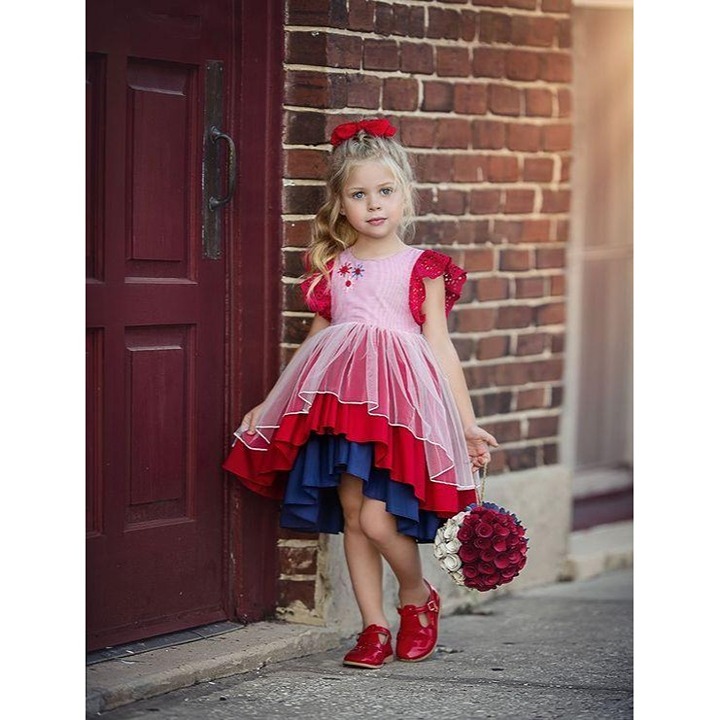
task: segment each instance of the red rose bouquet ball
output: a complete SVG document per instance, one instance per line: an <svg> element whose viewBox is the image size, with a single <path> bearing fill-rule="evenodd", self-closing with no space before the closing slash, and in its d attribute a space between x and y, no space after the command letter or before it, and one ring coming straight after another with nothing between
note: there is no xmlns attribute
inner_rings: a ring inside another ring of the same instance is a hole
<svg viewBox="0 0 720 720"><path fill-rule="evenodd" d="M477 505L473 504L447 521L437 532L434 542L434 555L456 583L482 592L494 589L509 582L518 575L526 563L528 542L524 528L516 516L500 506L487 502Z"/></svg>

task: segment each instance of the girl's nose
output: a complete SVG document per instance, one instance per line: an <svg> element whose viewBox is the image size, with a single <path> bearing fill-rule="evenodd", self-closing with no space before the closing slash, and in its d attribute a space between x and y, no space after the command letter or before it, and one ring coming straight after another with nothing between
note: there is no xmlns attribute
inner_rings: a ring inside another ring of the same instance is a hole
<svg viewBox="0 0 720 720"><path fill-rule="evenodd" d="M370 209L374 209L379 207L380 205L380 200L378 196L369 196L368 199L368 204Z"/></svg>

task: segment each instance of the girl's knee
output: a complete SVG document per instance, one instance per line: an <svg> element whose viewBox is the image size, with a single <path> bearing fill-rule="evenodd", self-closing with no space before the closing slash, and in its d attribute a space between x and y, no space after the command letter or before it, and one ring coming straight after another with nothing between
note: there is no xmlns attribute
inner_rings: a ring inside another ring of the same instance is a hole
<svg viewBox="0 0 720 720"><path fill-rule="evenodd" d="M397 537L397 529L394 517L384 510L380 512L374 510L370 512L365 511L365 506L359 517L359 526L363 533L374 543L379 546L383 546L388 544Z"/></svg>

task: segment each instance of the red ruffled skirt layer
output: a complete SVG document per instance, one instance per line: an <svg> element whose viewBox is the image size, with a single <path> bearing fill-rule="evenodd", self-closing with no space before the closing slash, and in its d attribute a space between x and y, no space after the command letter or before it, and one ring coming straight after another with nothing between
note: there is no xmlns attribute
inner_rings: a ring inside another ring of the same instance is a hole
<svg viewBox="0 0 720 720"><path fill-rule="evenodd" d="M450 517L476 500L474 489L459 489L455 484L429 481L424 441L415 437L407 428L390 424L386 417L368 414L367 405L342 403L333 393L316 394L308 412L286 414L274 431L269 446L259 436L242 433L222 467L238 476L245 486L257 493L270 498L282 500L288 473L292 467L299 450L307 441L311 433L344 435L352 442L374 442L374 464L380 468L387 469L392 480L411 485L421 509L434 512L442 517Z"/></svg>

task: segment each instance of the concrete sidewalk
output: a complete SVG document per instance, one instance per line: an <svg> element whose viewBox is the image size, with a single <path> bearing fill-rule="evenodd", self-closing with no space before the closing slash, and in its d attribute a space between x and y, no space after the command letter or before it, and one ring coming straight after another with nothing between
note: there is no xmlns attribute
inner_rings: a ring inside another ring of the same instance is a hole
<svg viewBox="0 0 720 720"><path fill-rule="evenodd" d="M337 699L342 680L348 680L348 708L358 717L352 689L364 695L380 682L386 694L412 683L413 697L425 697L416 683L434 677L454 684L452 702L440 692L446 717L595 718L631 717L632 572L628 568L632 563L632 523L622 523L573 534L563 577L569 581L501 596L485 604L474 614L443 618L439 650L432 660L417 664L395 663L377 671L359 672L341 666L341 657L351 642L330 629L281 623L260 623L205 639L90 665L87 669L86 716L122 720L147 716L174 718L274 717L305 718L311 710L299 700L314 687L307 699L322 704L323 689ZM555 710L548 715L528 711L509 714L473 714L473 685L486 697L499 693L497 708L512 709L500 697L511 688L517 697L545 697ZM570 700L583 696L586 702L611 702L599 715L586 714ZM286 686L285 706L262 700L266 693L278 695L267 682ZM182 708L195 707L196 714L161 713L176 695ZM397 706L398 715L421 718L424 707L441 708L426 698L414 715ZM245 705L207 699L229 697L241 687ZM573 705L572 713L564 715L554 703L562 701ZM342 708L327 708L325 717L342 718ZM448 714L455 702L469 714ZM208 703L218 705L220 714L209 714ZM391 717L390 706L383 706L381 716ZM253 687L259 695L246 694Z"/></svg>

